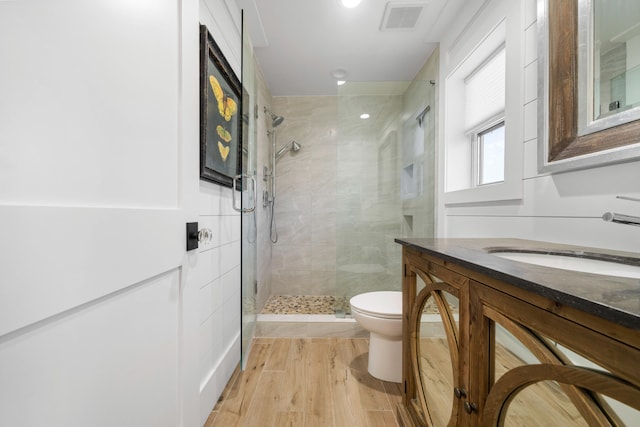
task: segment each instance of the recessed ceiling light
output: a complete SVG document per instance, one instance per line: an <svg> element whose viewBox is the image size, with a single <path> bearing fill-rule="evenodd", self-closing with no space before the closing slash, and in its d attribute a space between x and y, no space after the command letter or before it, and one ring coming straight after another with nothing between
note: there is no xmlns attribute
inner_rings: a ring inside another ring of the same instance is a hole
<svg viewBox="0 0 640 427"><path fill-rule="evenodd" d="M342 68L337 68L333 70L332 70L330 74L334 79L339 80L345 80L346 78L348 73L346 69Z"/></svg>
<svg viewBox="0 0 640 427"><path fill-rule="evenodd" d="M360 115L360 118L363 119L367 119L371 116L369 114L365 113L364 113Z"/></svg>
<svg viewBox="0 0 640 427"><path fill-rule="evenodd" d="M344 80L337 80L337 85L340 86L345 84L347 82Z"/></svg>
<svg viewBox="0 0 640 427"><path fill-rule="evenodd" d="M360 4L361 0L341 0L343 6L347 8L353 8Z"/></svg>

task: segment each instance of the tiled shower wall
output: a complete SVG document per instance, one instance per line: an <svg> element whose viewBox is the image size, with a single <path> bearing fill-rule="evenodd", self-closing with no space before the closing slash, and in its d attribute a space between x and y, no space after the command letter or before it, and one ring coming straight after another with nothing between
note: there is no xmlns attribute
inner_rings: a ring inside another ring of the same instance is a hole
<svg viewBox="0 0 640 427"><path fill-rule="evenodd" d="M298 153L289 152L278 161L276 167L276 187L275 216L278 240L272 249L272 274L271 295L333 295L335 288L336 249L336 217L337 99L333 97L273 97L272 102L273 112L286 118L276 130L276 148L295 140L303 146Z"/></svg>

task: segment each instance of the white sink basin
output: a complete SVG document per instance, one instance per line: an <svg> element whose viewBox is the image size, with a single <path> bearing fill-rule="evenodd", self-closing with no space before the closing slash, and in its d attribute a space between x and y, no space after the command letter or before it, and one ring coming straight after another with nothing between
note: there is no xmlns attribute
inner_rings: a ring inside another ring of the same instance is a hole
<svg viewBox="0 0 640 427"><path fill-rule="evenodd" d="M577 257L551 253L531 253L514 251L512 252L490 252L494 255L503 258L520 262L561 269L582 272L612 276L631 278L640 278L640 266L626 264L602 260Z"/></svg>

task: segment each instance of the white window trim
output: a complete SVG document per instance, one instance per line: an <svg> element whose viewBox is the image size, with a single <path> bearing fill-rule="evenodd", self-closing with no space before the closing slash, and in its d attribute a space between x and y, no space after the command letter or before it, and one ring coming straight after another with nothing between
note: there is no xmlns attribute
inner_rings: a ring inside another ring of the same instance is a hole
<svg viewBox="0 0 640 427"><path fill-rule="evenodd" d="M442 199L445 205L452 205L522 199L523 193L523 151L524 61L522 57L524 38L521 22L521 3L510 0L493 0L491 6L481 8L457 37L444 41L442 46L447 62L441 68L441 79L444 83L441 94L444 115L441 140L444 145L441 156L441 183ZM503 43L505 44L506 65L505 134L505 181L479 186L473 186L472 155L467 136L457 130L456 115L460 107L460 101L454 98L459 91L455 86ZM454 173L459 173L457 178L458 182L448 187L449 181ZM464 164L468 164L466 172L455 171L462 168ZM465 151L462 144L469 146ZM467 73L462 69L468 67ZM472 61L465 63L471 57Z"/></svg>

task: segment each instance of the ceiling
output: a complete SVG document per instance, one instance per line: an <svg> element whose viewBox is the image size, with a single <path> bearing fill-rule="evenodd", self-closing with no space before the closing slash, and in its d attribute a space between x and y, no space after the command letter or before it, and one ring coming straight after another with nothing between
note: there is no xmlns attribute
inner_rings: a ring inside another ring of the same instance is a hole
<svg viewBox="0 0 640 427"><path fill-rule="evenodd" d="M237 4L243 9L256 57L272 96L337 95L336 78L331 75L333 70L342 69L348 72L345 80L354 82L389 81L411 81L419 71L466 0L430 0L412 1L362 0L361 4L351 10L343 7L339 0L236 0ZM417 16L415 27L410 29L380 31L386 7L407 7L411 9L397 9L393 12L411 12L404 15L408 22Z"/></svg>

